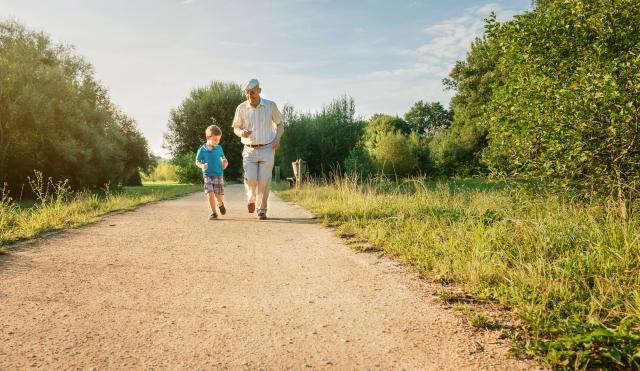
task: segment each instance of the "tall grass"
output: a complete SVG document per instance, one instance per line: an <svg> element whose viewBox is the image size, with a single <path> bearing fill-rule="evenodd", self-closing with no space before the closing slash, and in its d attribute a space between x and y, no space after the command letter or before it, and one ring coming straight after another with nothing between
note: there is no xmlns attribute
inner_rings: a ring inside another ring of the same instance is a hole
<svg viewBox="0 0 640 371"><path fill-rule="evenodd" d="M43 179L41 174L37 173L31 181L31 186L36 196L35 201L20 205L13 201L3 189L0 193L0 253L8 251L1 247L16 241L34 238L50 231L75 227L96 221L100 216L113 211L128 210L138 205L159 200L173 198L197 191L201 186L187 185L147 185L140 187L127 187L114 191L107 188L98 193L86 191L80 192L71 192L66 182L55 182Z"/></svg>
<svg viewBox="0 0 640 371"><path fill-rule="evenodd" d="M543 356L553 367L590 368L640 368L640 230L637 216L628 223L620 223L616 207L605 203L575 203L555 194L537 194L505 184L478 180L434 183L417 180L399 183L383 181L361 183L354 179L338 179L332 184L309 183L300 188L281 192L282 197L306 206L342 233L364 239L414 266L426 276L444 284L455 282L476 298L495 300L509 307L524 325L519 335L521 350Z"/></svg>

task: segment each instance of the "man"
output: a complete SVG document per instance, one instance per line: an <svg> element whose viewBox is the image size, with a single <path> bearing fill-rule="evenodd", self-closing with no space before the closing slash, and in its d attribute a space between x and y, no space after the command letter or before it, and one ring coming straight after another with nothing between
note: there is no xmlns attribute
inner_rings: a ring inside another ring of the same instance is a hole
<svg viewBox="0 0 640 371"><path fill-rule="evenodd" d="M242 154L244 173L244 182L247 193L249 214L257 210L258 219L263 220L267 219L267 203L274 160L275 151L279 147L279 143L283 130L282 116L275 103L260 97L261 89L258 80L252 78L242 86L245 96L247 100L239 105L236 109L232 125L235 134L240 137L244 147Z"/></svg>

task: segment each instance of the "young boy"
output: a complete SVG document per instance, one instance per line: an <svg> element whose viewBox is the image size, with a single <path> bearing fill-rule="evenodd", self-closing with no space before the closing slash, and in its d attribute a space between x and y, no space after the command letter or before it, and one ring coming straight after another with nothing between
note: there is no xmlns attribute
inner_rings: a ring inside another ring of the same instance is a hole
<svg viewBox="0 0 640 371"><path fill-rule="evenodd" d="M227 168L228 162L224 155L223 148L219 145L222 134L221 129L215 125L211 125L205 130L206 144L202 145L197 151L195 165L202 169L204 180L204 191L207 196L212 213L209 218L209 220L217 219L218 215L216 212L216 200L220 214L224 215L227 212L223 202L224 193L223 170Z"/></svg>

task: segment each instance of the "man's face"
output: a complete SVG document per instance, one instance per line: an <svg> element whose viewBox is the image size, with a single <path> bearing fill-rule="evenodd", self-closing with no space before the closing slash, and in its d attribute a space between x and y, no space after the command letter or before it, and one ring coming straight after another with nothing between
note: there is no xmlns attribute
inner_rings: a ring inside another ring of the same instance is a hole
<svg viewBox="0 0 640 371"><path fill-rule="evenodd" d="M253 87L255 88L245 90L245 97L250 101L252 105L257 105L259 102L260 97L261 89L260 87Z"/></svg>

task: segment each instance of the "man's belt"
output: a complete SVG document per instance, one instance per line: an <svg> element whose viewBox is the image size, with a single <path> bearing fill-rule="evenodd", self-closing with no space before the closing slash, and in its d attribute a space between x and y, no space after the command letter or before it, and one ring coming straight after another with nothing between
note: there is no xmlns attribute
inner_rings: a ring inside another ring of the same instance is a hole
<svg viewBox="0 0 640 371"><path fill-rule="evenodd" d="M267 143L265 144L245 144L245 146L252 148L260 148L268 145L272 143Z"/></svg>

